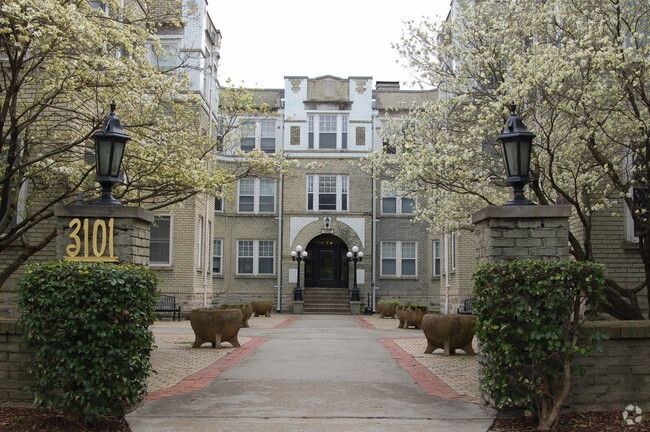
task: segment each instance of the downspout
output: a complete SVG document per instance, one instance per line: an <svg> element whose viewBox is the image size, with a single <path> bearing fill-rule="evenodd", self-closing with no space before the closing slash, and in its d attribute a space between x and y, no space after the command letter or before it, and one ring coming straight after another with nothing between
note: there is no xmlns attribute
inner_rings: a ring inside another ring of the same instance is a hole
<svg viewBox="0 0 650 432"><path fill-rule="evenodd" d="M284 175L280 173L279 192L278 217L278 269L276 290L277 289L276 309L278 313L282 313L282 255L283 245L282 241L283 235L283 181Z"/></svg>
<svg viewBox="0 0 650 432"><path fill-rule="evenodd" d="M204 250L205 254L204 259L203 296L203 308L208 307L207 295L209 276L209 270L212 265L212 258L210 253L212 241L212 231L215 227L210 225L208 220L210 207L214 210L214 204L210 206L210 195L206 193L205 196L204 229L205 235L205 243ZM213 128L211 127L212 119L214 114L213 105L213 100L214 98L212 84L209 89L203 89L207 96L208 118L208 122L210 127L208 127L208 136L211 140L213 136ZM217 90L216 71L213 71L212 64L210 64L208 68L211 76L215 72L214 84ZM209 225L212 229L208 231ZM208 57L211 61L212 56ZM204 78L203 80L204 84L206 81ZM213 163L211 160L209 164Z"/></svg>
<svg viewBox="0 0 650 432"><path fill-rule="evenodd" d="M450 268L448 248L449 248L449 236L443 230L444 246L444 255L445 277L445 283L444 281L445 287L445 314L449 314L449 287L450 289L449 280L449 274Z"/></svg>
<svg viewBox="0 0 650 432"><path fill-rule="evenodd" d="M373 312L376 311L376 292L379 288L376 283L377 253L377 198L376 194L377 190L377 182L374 176L374 164L372 170L372 222L371 226L372 234L372 253L373 259L371 263L372 281L372 304Z"/></svg>
<svg viewBox="0 0 650 432"><path fill-rule="evenodd" d="M206 192L204 219L204 230L205 234L204 243L204 262L203 295L203 307L207 307L207 293L209 270L209 255L212 233L207 230L210 225L208 220L209 214L209 205L210 197Z"/></svg>

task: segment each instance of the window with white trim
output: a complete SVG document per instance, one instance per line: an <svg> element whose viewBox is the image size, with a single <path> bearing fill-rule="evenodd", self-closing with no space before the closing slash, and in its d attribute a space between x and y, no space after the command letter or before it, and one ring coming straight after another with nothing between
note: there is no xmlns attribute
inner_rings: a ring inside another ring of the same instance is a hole
<svg viewBox="0 0 650 432"><path fill-rule="evenodd" d="M308 114L308 149L323 149L327 150L344 149L348 149L348 115L340 114Z"/></svg>
<svg viewBox="0 0 650 432"><path fill-rule="evenodd" d="M267 153L274 153L276 149L276 120L254 120L250 119L241 123L240 130L241 135L240 144L241 151L249 152L255 149L259 149Z"/></svg>
<svg viewBox="0 0 650 432"><path fill-rule="evenodd" d="M171 215L154 216L154 222L151 228L150 235L150 265L155 266L170 266L172 263L171 256L172 258L172 235L173 221Z"/></svg>
<svg viewBox="0 0 650 432"><path fill-rule="evenodd" d="M417 276L417 242L410 242L396 241L394 242L381 242L381 276Z"/></svg>
<svg viewBox="0 0 650 432"><path fill-rule="evenodd" d="M212 268L212 273L216 275L222 274L222 247L223 243L222 239L214 239L213 242Z"/></svg>
<svg viewBox="0 0 650 432"><path fill-rule="evenodd" d="M410 215L415 213L415 200L406 196L400 191L394 189L388 184L382 184L381 190L382 194L382 214L408 214Z"/></svg>
<svg viewBox="0 0 650 432"><path fill-rule="evenodd" d="M307 210L314 211L347 211L349 199L349 180L348 176L340 175L307 175Z"/></svg>
<svg viewBox="0 0 650 432"><path fill-rule="evenodd" d="M275 242L271 240L239 240L237 243L237 274L244 275L270 275L274 274L275 248Z"/></svg>
<svg viewBox="0 0 650 432"><path fill-rule="evenodd" d="M151 63L156 66L164 70L167 70L177 68L181 65L181 57L180 55L181 39L160 39L159 43L160 45L160 52L157 53L151 52Z"/></svg>
<svg viewBox="0 0 650 432"><path fill-rule="evenodd" d="M433 243L433 277L441 277L441 261L442 263L441 256L441 241L436 239Z"/></svg>
<svg viewBox="0 0 650 432"><path fill-rule="evenodd" d="M275 202L276 184L275 180L253 179L241 179L238 183L238 213L275 213Z"/></svg>

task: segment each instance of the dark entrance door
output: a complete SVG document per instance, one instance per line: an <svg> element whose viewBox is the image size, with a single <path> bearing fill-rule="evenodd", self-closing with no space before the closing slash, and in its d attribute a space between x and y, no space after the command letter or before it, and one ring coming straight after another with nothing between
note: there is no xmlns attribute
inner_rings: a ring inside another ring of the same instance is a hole
<svg viewBox="0 0 650 432"><path fill-rule="evenodd" d="M305 287L348 288L348 263L346 257L347 247L341 239L333 235L325 234L315 238L308 244L307 249L310 259L305 265Z"/></svg>

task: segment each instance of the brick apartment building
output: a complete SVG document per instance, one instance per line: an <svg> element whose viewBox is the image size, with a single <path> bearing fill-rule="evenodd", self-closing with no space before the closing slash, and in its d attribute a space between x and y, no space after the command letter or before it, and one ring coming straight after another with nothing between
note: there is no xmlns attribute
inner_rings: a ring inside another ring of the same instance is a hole
<svg viewBox="0 0 650 432"><path fill-rule="evenodd" d="M261 299L274 299L278 310L291 311L297 270L290 254L299 244L308 252L309 258L301 272L300 284L305 290L305 312L310 309L310 291L324 287L331 297L349 298L353 279L353 265L346 260L346 253L356 245L365 255L357 267L357 278L362 300L393 299L424 304L435 310L453 309L471 294L470 280L460 278L462 266L473 266L473 249L462 255L459 247L467 242L467 235L437 236L429 233L426 226L412 221L417 198L400 195L387 180L375 178L372 168L361 163L369 154L385 147L380 134L388 117L399 115L401 110L437 97L436 91L400 90L398 82L377 82L374 90L372 77L323 77L285 77L284 89L255 89L250 91L271 105L273 114L265 117L239 119L246 128L237 150L249 151L253 149L280 154L295 164L288 173L272 178L243 178L222 198L210 197L188 203L181 209L157 213L157 223L152 232L152 266L160 273L162 292L175 294L187 309L205 305ZM236 152L227 152L222 158L236 157ZM348 304L338 311L350 310Z"/></svg>

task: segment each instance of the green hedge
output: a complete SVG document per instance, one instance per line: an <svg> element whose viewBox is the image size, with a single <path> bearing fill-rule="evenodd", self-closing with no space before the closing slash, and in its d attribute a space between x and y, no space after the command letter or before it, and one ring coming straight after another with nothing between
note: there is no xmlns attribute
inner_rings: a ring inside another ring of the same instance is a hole
<svg viewBox="0 0 650 432"><path fill-rule="evenodd" d="M157 300L155 274L150 270L141 266L57 261L29 267L19 283L19 306L23 313L21 319L25 332L26 342L36 353L30 372L37 380L32 387L37 405L61 409L78 420L90 423L99 415L123 415L127 409L141 401L146 394L146 380L151 371L149 359L153 348L154 339L149 329L155 318L154 310Z"/></svg>
<svg viewBox="0 0 650 432"><path fill-rule="evenodd" d="M572 372L571 362L576 353L587 354L591 349L598 348L599 334L592 334L581 340L580 326L586 319L584 311L598 312L605 300L604 291L605 272L602 265L586 262L562 261L548 262L526 260L505 263L481 265L474 276L474 308L477 315L476 334L481 342L481 350L487 360L483 362L482 388L491 396L498 407L524 407L537 411L540 417L540 431L553 426L562 403L568 396Z"/></svg>

